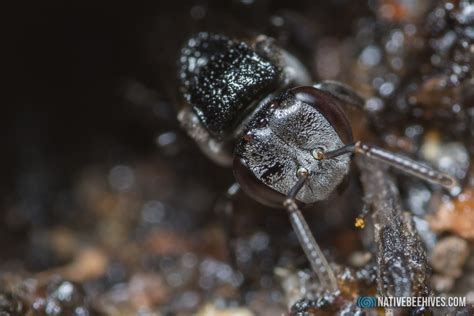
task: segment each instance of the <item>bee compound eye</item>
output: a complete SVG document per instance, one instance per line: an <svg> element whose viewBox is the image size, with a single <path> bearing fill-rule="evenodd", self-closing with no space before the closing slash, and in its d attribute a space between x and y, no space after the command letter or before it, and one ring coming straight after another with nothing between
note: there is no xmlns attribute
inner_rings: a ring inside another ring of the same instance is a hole
<svg viewBox="0 0 474 316"><path fill-rule="evenodd" d="M233 165L234 175L237 181L240 185L243 191L255 200L265 205L272 207L276 207L281 208L283 202L286 198L286 196L278 192L267 185L262 181L257 178L251 171L249 167L245 162L243 158L236 156L235 155Z"/></svg>

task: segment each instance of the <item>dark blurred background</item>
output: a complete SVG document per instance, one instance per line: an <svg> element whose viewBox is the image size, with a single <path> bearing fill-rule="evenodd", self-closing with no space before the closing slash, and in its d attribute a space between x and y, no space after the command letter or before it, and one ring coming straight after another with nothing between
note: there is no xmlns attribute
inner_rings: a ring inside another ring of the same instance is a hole
<svg viewBox="0 0 474 316"><path fill-rule="evenodd" d="M219 31L230 35L249 36L264 33L274 36L308 64L313 64L312 50L321 36L341 37L351 33L354 17L368 13L367 3L344 0L314 2L301 0L291 1L242 0L238 1L157 1L137 3L91 4L80 2L72 4L54 2L17 5L7 13L7 36L2 47L7 54L5 60L6 97L1 118L2 152L0 159L0 171L1 231L13 229L21 234L28 225L49 225L71 214L51 214L54 205L70 198L68 191L75 178L84 167L96 163L111 164L143 158L160 152L156 136L171 130L186 138L179 130L175 118L176 110L180 105L175 66L180 47L187 38L196 32L204 30ZM202 178L196 179L210 184L216 190L231 180L231 172L215 167L204 159L191 142L185 140L181 164L199 161L192 169L196 177L207 172L222 174L225 180ZM283 26L273 16L277 13L284 15L287 22ZM4 217L14 218L16 223L5 223Z"/></svg>

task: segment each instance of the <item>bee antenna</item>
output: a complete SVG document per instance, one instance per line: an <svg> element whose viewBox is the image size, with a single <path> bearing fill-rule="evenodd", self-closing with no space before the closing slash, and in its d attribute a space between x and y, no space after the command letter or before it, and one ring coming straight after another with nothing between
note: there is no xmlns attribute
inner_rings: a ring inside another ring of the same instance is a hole
<svg viewBox="0 0 474 316"><path fill-rule="evenodd" d="M399 154L394 153L378 147L365 144L364 144L359 141L346 145L333 151L324 152L320 149L313 150L313 157L318 160L335 158L341 155L354 153L361 154L371 159L377 160L387 164L403 172L432 183L438 184L448 189L451 189L458 186L456 179L446 174L436 170L424 164Z"/></svg>
<svg viewBox="0 0 474 316"><path fill-rule="evenodd" d="M296 202L296 196L303 187L310 175L309 171L304 168L299 168L297 173L298 177L298 181L292 188L287 195L287 197L283 204L288 212L292 226L303 249L309 261L314 272L315 272L323 286L330 292L334 292L338 291L337 281L334 273L322 251L313 236L306 221L303 216Z"/></svg>

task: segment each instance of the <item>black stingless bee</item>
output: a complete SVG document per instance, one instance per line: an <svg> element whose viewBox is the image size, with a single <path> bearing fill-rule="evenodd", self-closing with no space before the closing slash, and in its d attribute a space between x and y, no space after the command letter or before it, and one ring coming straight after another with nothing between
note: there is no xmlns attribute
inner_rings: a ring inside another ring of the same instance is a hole
<svg viewBox="0 0 474 316"><path fill-rule="evenodd" d="M327 199L349 173L351 154L356 153L384 162L411 175L448 187L455 187L455 180L451 177L434 170L424 164L353 139L351 125L344 111L349 106L363 106L364 100L344 84L331 81L312 84L307 70L295 57L275 44L273 40L265 36L260 36L249 42L238 41L219 34L200 33L189 39L183 49L179 60L181 88L186 104L179 113L178 118L181 124L209 158L221 165L232 166L235 177L241 188L250 196L261 203L276 207L283 207L288 211L293 228L312 267L327 290L334 291L338 289L334 274L317 244L300 211L300 206Z"/></svg>

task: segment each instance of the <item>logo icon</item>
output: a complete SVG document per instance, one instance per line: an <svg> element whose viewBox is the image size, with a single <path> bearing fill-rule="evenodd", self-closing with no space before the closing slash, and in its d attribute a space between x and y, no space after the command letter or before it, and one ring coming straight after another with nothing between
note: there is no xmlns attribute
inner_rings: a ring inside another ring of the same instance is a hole
<svg viewBox="0 0 474 316"><path fill-rule="evenodd" d="M372 308L377 307L377 300L375 296L359 296L356 303L358 307L363 308Z"/></svg>

